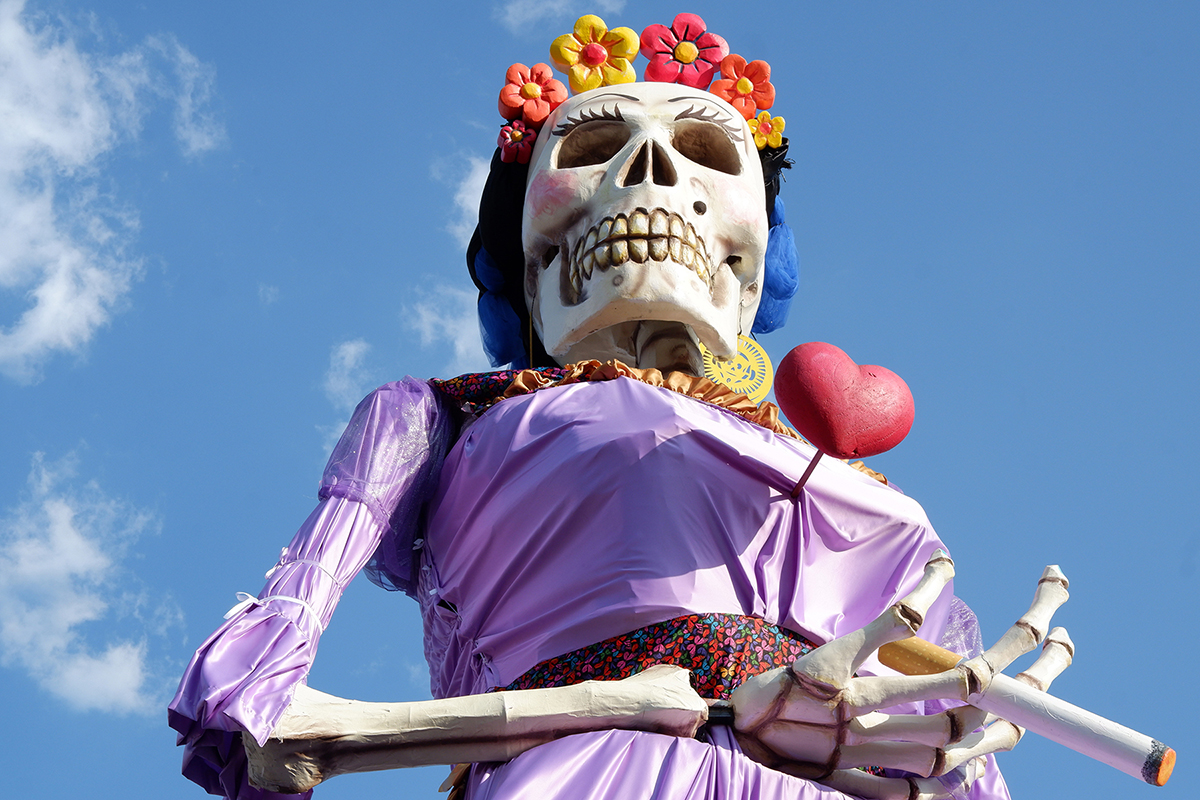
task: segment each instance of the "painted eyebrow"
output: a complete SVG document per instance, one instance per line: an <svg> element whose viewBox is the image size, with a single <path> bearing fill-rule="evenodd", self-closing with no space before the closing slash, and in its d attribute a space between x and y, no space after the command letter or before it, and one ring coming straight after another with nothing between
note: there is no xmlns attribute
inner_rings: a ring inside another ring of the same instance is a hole
<svg viewBox="0 0 1200 800"><path fill-rule="evenodd" d="M580 113L578 117L569 117L553 130L552 135L557 136L563 136L582 124L595 121L614 121L625 122L618 105L614 103L613 110L609 111L607 106L601 105L600 110L586 109ZM625 95L616 95L621 98ZM629 98L636 101L638 98Z"/></svg>
<svg viewBox="0 0 1200 800"><path fill-rule="evenodd" d="M637 97L617 92L606 92L595 95L592 100L604 97L616 97L634 102L641 102L641 99Z"/></svg>
<svg viewBox="0 0 1200 800"><path fill-rule="evenodd" d="M693 104L676 116L675 121L686 119L694 119L716 125L724 130L735 140L740 143L744 141L741 125L734 125L732 117L722 110L703 104ZM674 98L668 102L676 102L684 100L694 100L694 98L681 97Z"/></svg>

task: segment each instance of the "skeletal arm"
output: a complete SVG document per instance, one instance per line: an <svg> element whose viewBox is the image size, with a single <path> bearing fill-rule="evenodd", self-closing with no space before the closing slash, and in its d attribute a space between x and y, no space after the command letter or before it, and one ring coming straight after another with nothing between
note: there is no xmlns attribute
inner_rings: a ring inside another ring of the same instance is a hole
<svg viewBox="0 0 1200 800"><path fill-rule="evenodd" d="M864 628L839 638L786 668L765 673L743 685L714 720L734 724L748 755L780 770L865 798L934 800L967 790L980 774L978 760L985 754L1013 748L1024 730L977 707L964 706L928 716L882 714L878 709L913 699L955 699L986 707L989 687L1021 682L1042 691L1071 661L1072 644L1061 627L1044 634L1054 609L1066 598L1065 581L1055 567L1046 570L1030 611L989 651L969 661L905 666L893 655L887 659L915 675L875 678L853 676L865 657L885 642L915 643L917 653L938 652L943 660L952 654L909 637L952 570L948 559L934 556L919 587ZM622 681L588 681L572 686L477 695L411 703L368 703L332 697L303 687L264 747L246 737L254 785L277 791L299 792L341 773L476 761L506 761L538 745L569 734L616 728L690 737L711 713L679 667L660 665ZM1128 748L1129 737L1147 738L1031 689L1026 697L1002 689L1004 707L1058 741L1129 772L1104 754ZM999 672L1015 658L1046 638L1042 656L1014 682ZM868 765L889 766L925 777L882 778L850 768ZM1075 716L1086 717L1065 739L1054 731ZM1158 770L1160 786L1170 774L1170 763L1160 760ZM955 785L931 779L956 770ZM1088 738L1087 746L1079 747L1078 736ZM1040 711L1047 703L1052 710L1048 717Z"/></svg>
<svg viewBox="0 0 1200 800"><path fill-rule="evenodd" d="M691 687L687 671L676 666L657 665L622 681L587 681L570 686L494 693L407 703L369 703L333 697L302 686L270 738L261 745L246 736L251 781L257 786L274 791L303 792L338 774L395 768L482 761L507 761L536 746L573 733L609 729L643 730L690 737L708 717L708 705Z"/></svg>

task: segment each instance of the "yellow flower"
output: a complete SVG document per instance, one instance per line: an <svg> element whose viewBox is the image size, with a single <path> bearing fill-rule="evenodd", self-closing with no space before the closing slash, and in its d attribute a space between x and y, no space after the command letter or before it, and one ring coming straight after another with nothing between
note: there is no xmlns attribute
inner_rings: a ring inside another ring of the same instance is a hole
<svg viewBox="0 0 1200 800"><path fill-rule="evenodd" d="M580 17L575 23L573 33L560 36L553 41L550 50L551 60L560 71L568 75L571 89L576 94L602 86L634 82L637 78L631 63L641 48L639 38L633 30L623 27L609 30L603 20L595 15L588 14Z"/></svg>
<svg viewBox="0 0 1200 800"><path fill-rule="evenodd" d="M782 135L785 125L785 119L781 117L773 117L766 111L761 111L750 124L753 134L756 146L760 150L768 145L773 148L781 147L782 142Z"/></svg>

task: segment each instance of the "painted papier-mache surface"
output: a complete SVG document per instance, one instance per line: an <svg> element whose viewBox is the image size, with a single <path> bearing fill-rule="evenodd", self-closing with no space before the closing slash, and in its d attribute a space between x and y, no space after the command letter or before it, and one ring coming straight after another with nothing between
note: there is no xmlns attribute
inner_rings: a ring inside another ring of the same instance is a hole
<svg viewBox="0 0 1200 800"><path fill-rule="evenodd" d="M439 382L409 378L385 385L363 400L329 459L316 507L288 545L257 598L246 598L198 650L171 705L170 721L185 746L184 773L210 792L232 798L275 797L277 790L303 791L340 772L424 763L482 762L459 772L455 791L468 798L764 798L911 797L1006 798L1004 781L988 753L1013 746L1021 732L1002 720L975 734L985 717L961 701L990 680L973 614L952 592L952 562L920 505L875 475L827 457L796 492L817 451L781 423L775 410L705 376L703 363L737 358L740 339L782 326L797 284L797 258L778 190L788 146L766 63L743 58L693 14L635 33L587 15L549 51L574 95L545 63L509 67L497 104L504 119L468 258L489 354L504 370ZM330 698L303 685L346 582L364 569L373 581L419 602L434 701L385 707ZM925 678L898 676L873 657L878 645L915 634L969 658L960 668ZM1051 612L1066 599L1066 579L1048 567L1028 615L988 655L999 669L1046 635ZM1070 640L1058 632L1031 673L1044 687L1069 662ZM631 62L640 53L649 60L640 83Z"/></svg>

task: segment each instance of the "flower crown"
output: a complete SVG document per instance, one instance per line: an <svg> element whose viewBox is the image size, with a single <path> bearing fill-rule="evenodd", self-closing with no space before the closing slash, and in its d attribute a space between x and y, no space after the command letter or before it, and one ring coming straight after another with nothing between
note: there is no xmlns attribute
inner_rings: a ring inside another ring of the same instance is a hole
<svg viewBox="0 0 1200 800"><path fill-rule="evenodd" d="M639 37L629 28L609 29L600 17L588 14L577 19L572 32L554 39L549 56L576 94L603 86L636 81L632 62L640 52L650 61L643 72L645 81L675 83L711 92L727 101L748 121L763 167L768 228L762 292L752 334L769 333L785 324L791 301L797 290L799 266L793 234L786 221L784 203L778 196L782 170L789 166L783 118L769 115L776 96L768 64L731 54L724 38L707 31L704 21L696 14L680 13L670 26L650 24ZM478 310L484 347L493 366L511 365L515 368L553 365L533 329L523 290L525 263L521 245L525 185L534 143L548 116L568 98L568 90L546 63L529 67L519 63L509 67L497 102L503 125L480 202L479 222L466 252L468 270L479 291Z"/></svg>
<svg viewBox="0 0 1200 800"><path fill-rule="evenodd" d="M571 91L576 94L600 87L637 81L632 63L640 51L649 61L643 73L644 81L682 84L713 93L731 104L748 122L758 149L781 147L785 120L768 113L775 100L775 89L770 80L770 67L764 60L746 61L741 55L731 54L726 39L708 31L702 18L692 13L679 13L671 25L653 24L643 30L640 39L632 29L623 27L609 29L600 17L590 14L579 17L572 32L555 38L550 48L550 58L559 71L567 76ZM566 85L554 78L551 67L541 62L531 67L518 63L509 67L498 101L499 114L506 120L497 141L503 163L528 163L538 134L547 117L569 97Z"/></svg>

